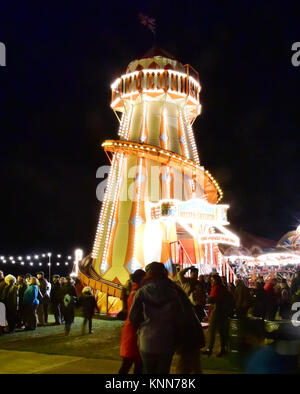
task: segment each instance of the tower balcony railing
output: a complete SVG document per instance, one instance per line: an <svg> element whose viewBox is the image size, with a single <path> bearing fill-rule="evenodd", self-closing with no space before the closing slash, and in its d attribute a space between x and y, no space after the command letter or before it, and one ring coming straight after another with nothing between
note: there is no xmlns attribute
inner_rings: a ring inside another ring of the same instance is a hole
<svg viewBox="0 0 300 394"><path fill-rule="evenodd" d="M199 105L201 87L198 81L193 76L188 73L192 70L188 67L186 67L187 73L184 73L169 69L144 69L123 75L122 77L117 79L111 86L112 92L111 106L114 107L114 104L121 99L132 97L141 93L169 92L174 93L184 98L186 97L190 98L195 105Z"/></svg>

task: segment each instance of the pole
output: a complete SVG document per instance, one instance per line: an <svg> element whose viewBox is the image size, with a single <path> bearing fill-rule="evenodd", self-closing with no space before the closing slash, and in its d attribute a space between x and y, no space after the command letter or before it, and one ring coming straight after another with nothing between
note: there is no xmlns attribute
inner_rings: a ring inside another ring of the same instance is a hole
<svg viewBox="0 0 300 394"><path fill-rule="evenodd" d="M49 283L51 283L51 255L48 255L49 259L49 264L48 262L49 270Z"/></svg>

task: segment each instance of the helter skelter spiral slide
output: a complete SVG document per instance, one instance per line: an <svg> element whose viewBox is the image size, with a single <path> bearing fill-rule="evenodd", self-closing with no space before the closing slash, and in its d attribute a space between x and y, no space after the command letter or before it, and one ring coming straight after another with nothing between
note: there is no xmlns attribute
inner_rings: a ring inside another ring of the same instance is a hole
<svg viewBox="0 0 300 394"><path fill-rule="evenodd" d="M129 274L153 261L163 262L171 277L174 273L174 266L178 264L182 267L194 265L203 273L209 273L214 269L231 281L235 279L234 274L218 248L219 243L234 245L240 245L238 237L226 229L228 205L218 204L223 195L220 187L210 173L201 166L192 128L192 124L201 111L199 75L191 66L183 64L161 49L154 47L141 58L133 61L128 66L126 72L111 85L112 91L111 107L116 112L121 112L118 140L107 140L101 144L112 163L100 211L99 220L92 253L81 261L78 268L78 276L83 285L89 285L97 293L98 303L102 311L116 313L121 307L120 297L122 285L128 280Z"/></svg>

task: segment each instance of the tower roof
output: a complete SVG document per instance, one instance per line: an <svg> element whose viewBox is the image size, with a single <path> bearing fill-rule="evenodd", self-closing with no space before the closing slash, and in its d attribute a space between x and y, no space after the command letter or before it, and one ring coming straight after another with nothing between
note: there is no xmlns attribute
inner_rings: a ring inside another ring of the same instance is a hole
<svg viewBox="0 0 300 394"><path fill-rule="evenodd" d="M155 46L154 46L147 50L146 52L142 57L142 58L146 58L150 57L159 56L167 58L174 60L178 60L175 57L163 49L159 47Z"/></svg>
<svg viewBox="0 0 300 394"><path fill-rule="evenodd" d="M179 61L172 55L163 49L156 46L151 47L143 56L129 63L126 72L131 72L146 68L155 69L162 69L166 68L172 69L180 71L184 71L184 65Z"/></svg>

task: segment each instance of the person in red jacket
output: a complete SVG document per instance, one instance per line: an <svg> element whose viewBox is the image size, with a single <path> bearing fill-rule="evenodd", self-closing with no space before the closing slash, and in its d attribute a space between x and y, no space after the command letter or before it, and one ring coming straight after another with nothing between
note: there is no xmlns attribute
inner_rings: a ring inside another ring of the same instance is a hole
<svg viewBox="0 0 300 394"><path fill-rule="evenodd" d="M138 269L131 276L131 285L132 283L131 291L127 299L127 316L123 328L121 337L120 354L122 358L122 364L119 371L119 374L128 374L131 367L134 363L134 374L141 374L143 369L142 361L137 344L137 335L136 331L131 324L129 318L129 314L133 301L136 292L139 288L142 280L146 274L144 270Z"/></svg>
<svg viewBox="0 0 300 394"><path fill-rule="evenodd" d="M217 357L220 357L227 353L227 347L228 337L227 333L228 327L228 319L229 315L227 310L228 308L227 291L224 286L220 277L218 274L213 274L211 279L212 281L212 285L211 290L208 301L210 305L209 308L209 337L210 335L209 345L208 349L203 353L207 355L212 355L213 348L215 341L216 332L219 331L221 346L221 350Z"/></svg>
<svg viewBox="0 0 300 394"><path fill-rule="evenodd" d="M266 293L267 303L267 312L266 316L267 320L275 320L276 313L278 308L278 294L276 290L277 281L275 278L270 280L265 284L264 289Z"/></svg>

